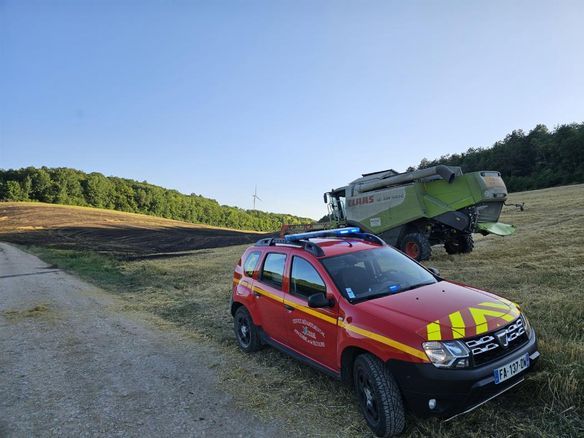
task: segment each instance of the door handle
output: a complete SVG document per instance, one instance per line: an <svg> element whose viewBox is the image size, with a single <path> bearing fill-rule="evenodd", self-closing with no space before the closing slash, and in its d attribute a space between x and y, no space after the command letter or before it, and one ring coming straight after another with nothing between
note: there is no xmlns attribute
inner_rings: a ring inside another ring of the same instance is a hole
<svg viewBox="0 0 584 438"><path fill-rule="evenodd" d="M293 309L295 308L287 304L284 305L284 306L286 310L291 311L295 310Z"/></svg>
<svg viewBox="0 0 584 438"><path fill-rule="evenodd" d="M253 292L253 296L254 295L256 299L259 299L261 296L262 295L256 292Z"/></svg>

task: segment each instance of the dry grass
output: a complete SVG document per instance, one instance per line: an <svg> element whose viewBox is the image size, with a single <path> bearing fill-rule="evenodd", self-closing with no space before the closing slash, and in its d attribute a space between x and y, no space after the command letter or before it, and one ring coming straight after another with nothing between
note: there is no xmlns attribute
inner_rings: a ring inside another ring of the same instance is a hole
<svg viewBox="0 0 584 438"><path fill-rule="evenodd" d="M584 185L513 194L510 201L527 203L524 213L508 208L501 220L518 226L517 234L507 238L489 237L477 239L476 250L471 255L449 256L440 248L435 248L430 265L438 267L445 277L474 285L495 292L520 304L538 333L542 357L537 369L518 390L499 398L468 415L446 424L434 419L425 420L410 418L405 436L576 436L584 434L582 381L584 372ZM291 434L318 436L368 436L368 431L356 408L354 398L346 387L272 349L266 349L254 355L241 354L235 346L228 307L232 270L245 245L199 251L181 258L132 261L120 261L110 257L87 252L34 248L46 260L73 271L124 297L130 308L150 311L201 336L208 342L218 347L221 355L218 368L225 389L233 393L238 402L265 418L277 417L289 425Z"/></svg>
<svg viewBox="0 0 584 438"><path fill-rule="evenodd" d="M51 311L46 304L39 304L29 308L25 309L13 310L7 310L3 311L3 315L10 321L19 321L28 318L33 318L46 317L51 315Z"/></svg>
<svg viewBox="0 0 584 438"><path fill-rule="evenodd" d="M202 228L214 230L227 230L234 231L229 228L213 226L205 224L198 224L137 213L132 213L91 207L55 204L39 202L0 202L0 223L2 223L2 231L50 228L84 225L90 224L99 227L107 227L107 223L140 226L151 228L178 227L198 229ZM262 233L252 230L238 230L256 234Z"/></svg>

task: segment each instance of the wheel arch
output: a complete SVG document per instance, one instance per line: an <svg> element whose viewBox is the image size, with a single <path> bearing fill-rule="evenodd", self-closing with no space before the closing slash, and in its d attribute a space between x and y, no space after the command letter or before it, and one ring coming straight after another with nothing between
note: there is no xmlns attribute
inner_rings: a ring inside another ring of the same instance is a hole
<svg viewBox="0 0 584 438"><path fill-rule="evenodd" d="M353 365L357 357L362 354L369 354L374 356L381 360L383 360L373 352L360 347L354 346L348 346L342 351L341 358L341 380L353 387Z"/></svg>
<svg viewBox="0 0 584 438"><path fill-rule="evenodd" d="M244 307L249 313L251 317L254 324L261 327L261 319L255 306L255 302L249 297L242 300L234 301L233 300L230 306L230 314L234 317L236 312L240 307Z"/></svg>
<svg viewBox="0 0 584 438"><path fill-rule="evenodd" d="M232 316L235 316L235 314L238 308L245 305L243 303L235 301L234 300L231 304L230 308L230 312Z"/></svg>

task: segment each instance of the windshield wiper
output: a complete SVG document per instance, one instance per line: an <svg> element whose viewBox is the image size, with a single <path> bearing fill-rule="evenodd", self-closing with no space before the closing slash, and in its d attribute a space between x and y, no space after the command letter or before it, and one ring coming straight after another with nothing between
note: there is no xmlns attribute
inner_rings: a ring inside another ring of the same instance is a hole
<svg viewBox="0 0 584 438"><path fill-rule="evenodd" d="M354 298L350 301L353 305L354 304L372 299L378 298L390 295L393 295L403 291L405 289L401 289L401 290L393 292L394 291L382 291L363 296Z"/></svg>
<svg viewBox="0 0 584 438"><path fill-rule="evenodd" d="M428 282L423 282L415 284L401 290L399 291L401 292L418 288L424 286L437 283L437 281L426 281Z"/></svg>
<svg viewBox="0 0 584 438"><path fill-rule="evenodd" d="M354 298L349 300L352 304L356 304L365 301L386 296L390 295L394 295L402 292L418 288L423 286L437 283L439 281L426 281L428 282L423 282L412 285L405 288L394 291L382 291Z"/></svg>

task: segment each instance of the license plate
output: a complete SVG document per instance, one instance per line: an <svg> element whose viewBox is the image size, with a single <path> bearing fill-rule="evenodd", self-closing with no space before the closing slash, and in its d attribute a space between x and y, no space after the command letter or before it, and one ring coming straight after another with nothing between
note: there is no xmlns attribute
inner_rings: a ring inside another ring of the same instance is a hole
<svg viewBox="0 0 584 438"><path fill-rule="evenodd" d="M502 367L494 369L494 375L495 383L498 384L516 375L522 371L528 368L530 364L530 359L529 354L525 354Z"/></svg>

